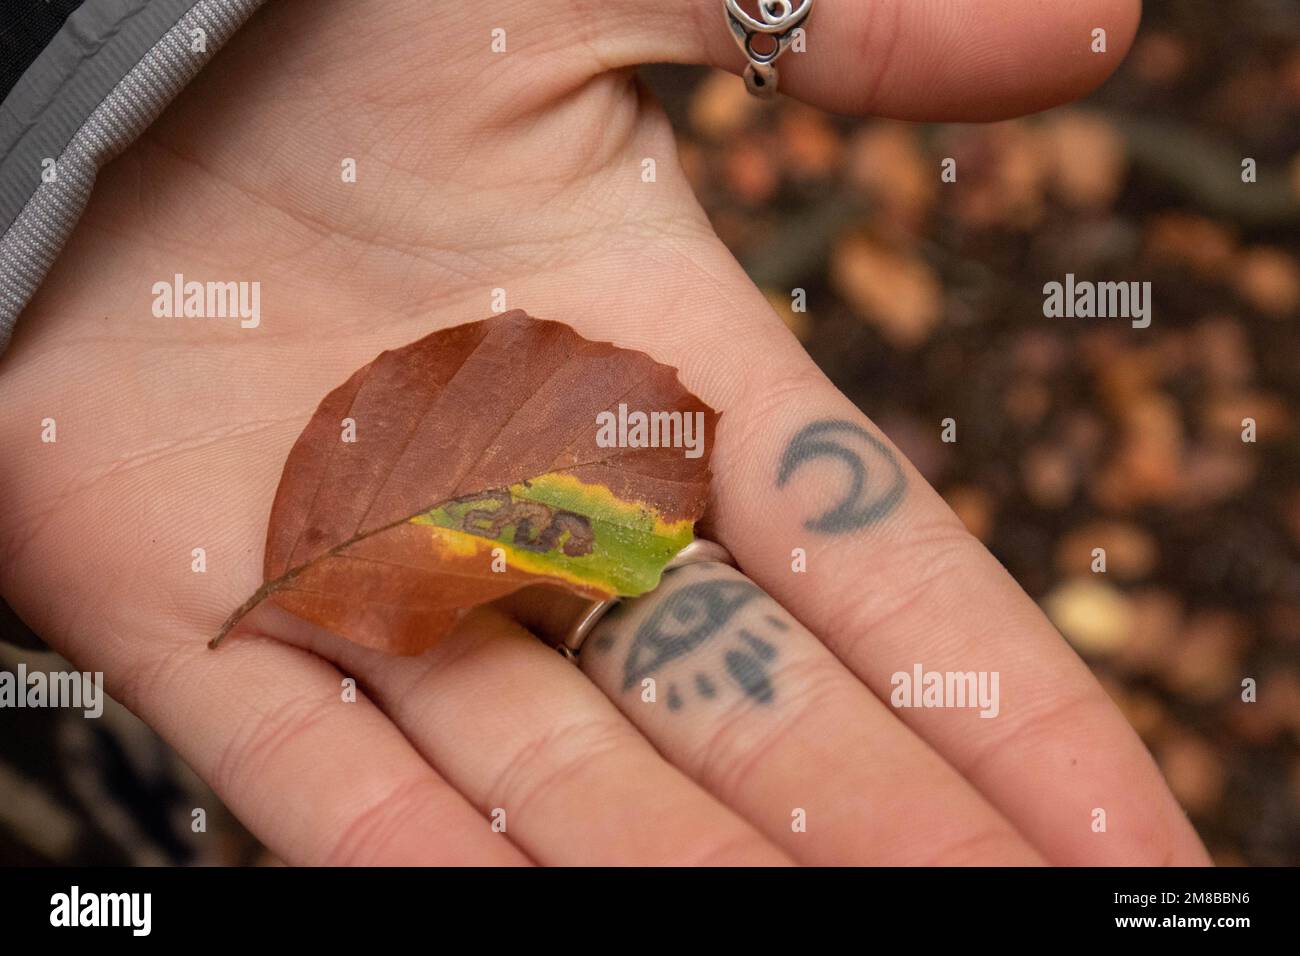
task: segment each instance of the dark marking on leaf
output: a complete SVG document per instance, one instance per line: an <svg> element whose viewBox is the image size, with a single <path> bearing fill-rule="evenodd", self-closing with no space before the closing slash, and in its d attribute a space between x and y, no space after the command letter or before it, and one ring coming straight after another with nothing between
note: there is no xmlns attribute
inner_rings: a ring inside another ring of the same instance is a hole
<svg viewBox="0 0 1300 956"><path fill-rule="evenodd" d="M456 499L449 504L495 504L495 508L476 507L464 513L460 529L477 536L499 540L505 530L513 526L512 545L532 552L546 553L560 546L565 555L576 557L591 553L594 545L594 535L589 521L585 516L563 509L555 509L543 503L514 498L507 489L492 489L479 494Z"/></svg>

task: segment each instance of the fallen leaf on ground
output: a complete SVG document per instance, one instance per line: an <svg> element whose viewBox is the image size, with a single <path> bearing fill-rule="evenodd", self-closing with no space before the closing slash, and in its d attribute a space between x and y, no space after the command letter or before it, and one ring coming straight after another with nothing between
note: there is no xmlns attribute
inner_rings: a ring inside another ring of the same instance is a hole
<svg viewBox="0 0 1300 956"><path fill-rule="evenodd" d="M875 326L890 343L903 350L915 349L928 339L941 319L943 310L943 290L936 275L927 263L919 257L865 237L851 236L837 244L831 262L831 279L837 290L863 319Z"/></svg>
<svg viewBox="0 0 1300 956"><path fill-rule="evenodd" d="M1062 583L1043 599L1043 607L1053 623L1080 653L1101 656L1112 654L1124 646L1132 636L1133 612L1128 598L1114 586L1104 582L1076 578Z"/></svg>

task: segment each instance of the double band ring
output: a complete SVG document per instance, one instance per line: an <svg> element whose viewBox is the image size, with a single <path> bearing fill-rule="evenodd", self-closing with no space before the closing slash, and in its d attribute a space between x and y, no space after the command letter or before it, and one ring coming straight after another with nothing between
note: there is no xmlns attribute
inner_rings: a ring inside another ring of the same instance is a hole
<svg viewBox="0 0 1300 956"><path fill-rule="evenodd" d="M749 61L744 74L746 86L750 93L762 98L770 98L776 94L779 78L775 62L794 41L796 36L811 12L813 0L757 0L761 19L753 17L742 9L739 0L724 0L727 20L734 37ZM764 42L764 49L756 48L756 41Z"/></svg>

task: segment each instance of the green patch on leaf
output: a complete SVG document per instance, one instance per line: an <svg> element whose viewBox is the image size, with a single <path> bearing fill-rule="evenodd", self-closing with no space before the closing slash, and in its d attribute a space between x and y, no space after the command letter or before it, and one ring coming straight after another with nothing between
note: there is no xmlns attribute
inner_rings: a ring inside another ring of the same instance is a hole
<svg viewBox="0 0 1300 956"><path fill-rule="evenodd" d="M411 519L414 524L432 525L477 538L491 540L504 549L508 564L519 569L624 596L640 595L657 587L664 565L693 538L693 521L664 522L655 511L642 503L623 501L602 485L584 483L568 475L551 474L504 489L493 489L449 501Z"/></svg>

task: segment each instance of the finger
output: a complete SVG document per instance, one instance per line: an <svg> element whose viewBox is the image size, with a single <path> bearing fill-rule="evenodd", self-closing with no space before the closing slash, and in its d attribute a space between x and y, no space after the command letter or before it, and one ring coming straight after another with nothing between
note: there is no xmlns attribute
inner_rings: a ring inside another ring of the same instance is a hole
<svg viewBox="0 0 1300 956"><path fill-rule="evenodd" d="M1080 97L1100 84L1122 61L1138 28L1141 0L1080 0L1068 3L1026 3L1020 0L817 0L805 25L806 52L787 51L779 60L780 91L836 112L878 115L917 120L986 120L1034 112ZM614 0L602 5L598 23L582 33L587 42L601 49L606 62L623 64L667 61L711 64L740 74L747 63L726 23L723 0L674 0L653 5L636 0Z"/></svg>
<svg viewBox="0 0 1300 956"><path fill-rule="evenodd" d="M209 651L198 632L176 645L141 643L126 661L120 645L84 645L77 654L79 666L132 677L113 689L126 705L159 732L270 850L289 863L312 865L516 865L529 862L517 848L491 835L486 820L425 762L387 718L368 700L345 701L340 673L321 659L274 641L245 637L216 652Z"/></svg>
<svg viewBox="0 0 1300 956"><path fill-rule="evenodd" d="M574 666L515 624L487 608L468 619L454 635L419 657L396 657L369 651L269 607L264 618L268 631L339 662L354 675L432 764L536 862L561 865L778 865L790 860L755 830L667 763Z"/></svg>
<svg viewBox="0 0 1300 956"><path fill-rule="evenodd" d="M970 721L948 709L900 708L896 713L984 794L1050 861L1071 864L1205 862L1203 849L1137 737L1073 651L990 554L965 532L954 513L856 408L824 378L721 244L668 240L641 253L634 276L622 286L627 308L539 291L538 315L566 315L586 335L610 339L678 367L685 385L722 413L714 446L710 533L733 551L744 573L798 618L885 702L891 698L893 675L922 666L926 671L1000 673L1001 710L996 718ZM822 420L845 422L850 430L803 442L809 458L781 481L782 463L803 428ZM849 496L860 520L810 527ZM623 262L587 264L585 282L599 282L602 268L631 276ZM871 509L888 498L899 468L904 490L887 508ZM865 485L854 496L852 459L863 467ZM816 449L834 439L849 443L841 456ZM806 572L791 566L796 547L806 552ZM1107 830L1096 832L1096 809L1106 812Z"/></svg>
<svg viewBox="0 0 1300 956"><path fill-rule="evenodd" d="M1202 863L1205 854L1138 739L1087 670L1026 595L877 430L831 387L811 377L773 402L754 396L741 420L732 420L739 439L720 468L718 535L734 551L748 573L825 640L833 651L910 725L985 793L1052 860L1069 863ZM994 719L968 720L953 699L933 708L924 705L918 673L1000 682Z"/></svg>
<svg viewBox="0 0 1300 956"><path fill-rule="evenodd" d="M605 618L584 644L580 657L583 669L668 758L803 863L822 865L1023 865L1043 862L1007 821L941 759L899 721L805 629L743 575L725 565L701 563L670 573L653 593L628 602Z"/></svg>

